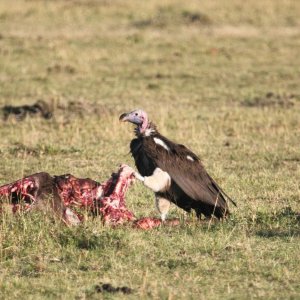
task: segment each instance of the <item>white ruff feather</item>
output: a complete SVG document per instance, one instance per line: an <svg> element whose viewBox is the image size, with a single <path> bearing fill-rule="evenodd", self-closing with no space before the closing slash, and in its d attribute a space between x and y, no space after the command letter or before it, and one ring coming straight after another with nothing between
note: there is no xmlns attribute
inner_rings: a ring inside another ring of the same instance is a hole
<svg viewBox="0 0 300 300"><path fill-rule="evenodd" d="M144 135L147 136L151 136L153 132L154 134L155 132L155 130L151 128L147 128L145 131Z"/></svg>
<svg viewBox="0 0 300 300"><path fill-rule="evenodd" d="M171 150L169 148L162 140L158 138L154 138L154 142L159 145L166 149L167 151Z"/></svg>

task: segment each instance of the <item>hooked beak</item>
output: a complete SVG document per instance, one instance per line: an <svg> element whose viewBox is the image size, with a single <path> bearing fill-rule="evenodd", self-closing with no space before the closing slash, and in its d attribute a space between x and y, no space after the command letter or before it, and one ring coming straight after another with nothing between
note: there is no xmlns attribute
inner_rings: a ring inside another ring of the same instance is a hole
<svg viewBox="0 0 300 300"><path fill-rule="evenodd" d="M128 113L124 113L120 115L119 120L119 121L124 122L128 121Z"/></svg>

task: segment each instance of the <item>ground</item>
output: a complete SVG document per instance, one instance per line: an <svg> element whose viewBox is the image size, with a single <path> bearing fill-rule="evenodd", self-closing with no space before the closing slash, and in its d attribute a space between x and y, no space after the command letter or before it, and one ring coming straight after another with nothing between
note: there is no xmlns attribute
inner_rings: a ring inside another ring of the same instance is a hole
<svg viewBox="0 0 300 300"><path fill-rule="evenodd" d="M133 133L130 124L119 124L118 115L136 108L144 108L164 135L189 147L200 156L209 173L238 204L226 222L198 224L193 215L187 216L173 205L170 216L182 218L182 225L175 228L162 227L151 231L143 231L125 227L114 229L102 226L100 221L91 218L81 226L70 228L48 217L38 214L15 217L5 214L0 217L0 299L126 299L299 299L300 291L300 226L299 222L300 204L300 153L299 149L300 131L300 22L299 18L300 2L292 0L230 1L155 1L122 0L26 1L0 2L0 106L32 104L41 99L51 104L54 110L54 118L47 120L38 117L17 121L12 118L0 121L0 185L39 171L55 174L71 173L76 176L105 181L121 162L135 166L128 152ZM157 216L152 193L137 182L127 194L128 207L138 216ZM100 284L110 284L114 287L128 286L133 293L103 291Z"/></svg>

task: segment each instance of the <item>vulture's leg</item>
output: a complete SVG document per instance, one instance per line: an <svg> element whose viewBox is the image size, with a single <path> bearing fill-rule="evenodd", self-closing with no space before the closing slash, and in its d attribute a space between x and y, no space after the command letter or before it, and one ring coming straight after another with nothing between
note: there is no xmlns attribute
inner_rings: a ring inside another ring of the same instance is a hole
<svg viewBox="0 0 300 300"><path fill-rule="evenodd" d="M156 206L158 210L161 215L161 220L164 222L168 213L171 203L168 199L165 198L160 195L156 194Z"/></svg>
<svg viewBox="0 0 300 300"><path fill-rule="evenodd" d="M147 176L143 177L139 173L135 173L135 177L143 182L145 186L146 186L155 192L163 192L167 190L170 186L171 182L171 179L168 173L163 171L159 168L156 168L151 176Z"/></svg>

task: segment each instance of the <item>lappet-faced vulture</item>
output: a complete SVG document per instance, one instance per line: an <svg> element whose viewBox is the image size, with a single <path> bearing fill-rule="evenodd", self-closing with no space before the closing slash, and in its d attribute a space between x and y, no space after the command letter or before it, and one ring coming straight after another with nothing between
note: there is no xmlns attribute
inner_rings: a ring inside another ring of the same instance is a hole
<svg viewBox="0 0 300 300"><path fill-rule="evenodd" d="M128 113L124 113L119 117L120 121L130 122L136 125L135 132L136 137L130 142L130 149L139 173L136 173L136 177L155 193L156 203L157 208L161 215L162 220L165 220L171 202L188 212L195 210L197 217L201 218L201 213L206 217L215 217L219 219L223 218L229 215L229 210L226 198L236 205L234 201L228 196L225 193L206 171L198 156L182 144L176 144L159 133L156 126L149 120L146 112L139 109Z"/></svg>

